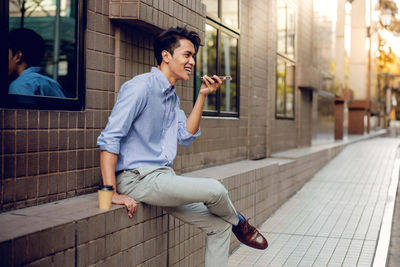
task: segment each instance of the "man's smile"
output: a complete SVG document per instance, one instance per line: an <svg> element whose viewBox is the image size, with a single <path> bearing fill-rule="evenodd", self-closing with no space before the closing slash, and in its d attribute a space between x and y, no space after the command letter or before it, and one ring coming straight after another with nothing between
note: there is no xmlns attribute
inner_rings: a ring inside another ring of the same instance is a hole
<svg viewBox="0 0 400 267"><path fill-rule="evenodd" d="M189 73L187 74L191 74L192 70L192 67L185 67L185 71Z"/></svg>

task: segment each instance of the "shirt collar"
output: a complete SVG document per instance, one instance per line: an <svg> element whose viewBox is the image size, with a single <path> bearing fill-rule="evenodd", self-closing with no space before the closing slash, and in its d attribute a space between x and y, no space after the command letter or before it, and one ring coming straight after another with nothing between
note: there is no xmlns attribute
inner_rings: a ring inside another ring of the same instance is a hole
<svg viewBox="0 0 400 267"><path fill-rule="evenodd" d="M152 67L151 71L155 76L161 87L162 92L164 95L168 95L172 93L174 90L174 86L171 85L167 78L162 71L155 67Z"/></svg>
<svg viewBox="0 0 400 267"><path fill-rule="evenodd" d="M30 67L26 69L20 74L23 75L21 74L26 74L34 72L35 73L39 73L41 71L41 67Z"/></svg>

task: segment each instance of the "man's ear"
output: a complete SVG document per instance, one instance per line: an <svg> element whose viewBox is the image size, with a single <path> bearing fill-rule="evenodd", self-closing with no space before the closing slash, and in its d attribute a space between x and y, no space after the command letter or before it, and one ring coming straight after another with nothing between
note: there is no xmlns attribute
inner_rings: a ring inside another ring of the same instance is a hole
<svg viewBox="0 0 400 267"><path fill-rule="evenodd" d="M23 61L22 58L23 55L21 51L17 51L15 55L13 55L13 57L16 63L20 64Z"/></svg>
<svg viewBox="0 0 400 267"><path fill-rule="evenodd" d="M167 50L163 50L162 53L162 58L164 62L168 64L170 59L170 54Z"/></svg>

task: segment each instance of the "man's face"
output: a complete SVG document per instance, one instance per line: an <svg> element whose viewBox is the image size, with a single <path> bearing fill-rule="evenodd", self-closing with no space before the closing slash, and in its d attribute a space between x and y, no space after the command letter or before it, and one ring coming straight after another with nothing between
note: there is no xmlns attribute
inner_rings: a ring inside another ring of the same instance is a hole
<svg viewBox="0 0 400 267"><path fill-rule="evenodd" d="M182 80L186 81L188 80L193 69L195 64L194 55L195 57L195 50L192 42L186 39L179 40L180 46L175 49L172 56L169 57L169 61L168 63L169 69L175 80Z"/></svg>

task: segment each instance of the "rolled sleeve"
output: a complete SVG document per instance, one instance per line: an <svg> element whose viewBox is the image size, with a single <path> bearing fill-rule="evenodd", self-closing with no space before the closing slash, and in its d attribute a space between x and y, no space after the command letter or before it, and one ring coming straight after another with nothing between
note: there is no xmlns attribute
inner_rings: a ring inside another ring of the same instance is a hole
<svg viewBox="0 0 400 267"><path fill-rule="evenodd" d="M199 136L201 135L201 130L199 126L199 128L195 134L190 133L187 129L186 126L186 122L187 118L183 110L179 109L178 114L178 142L180 145L187 146L191 145L194 140Z"/></svg>
<svg viewBox="0 0 400 267"><path fill-rule="evenodd" d="M119 154L120 148L120 143L106 143L105 140L104 136L99 135L101 136L98 137L97 144L98 145L100 150L102 151L104 150L114 154Z"/></svg>

